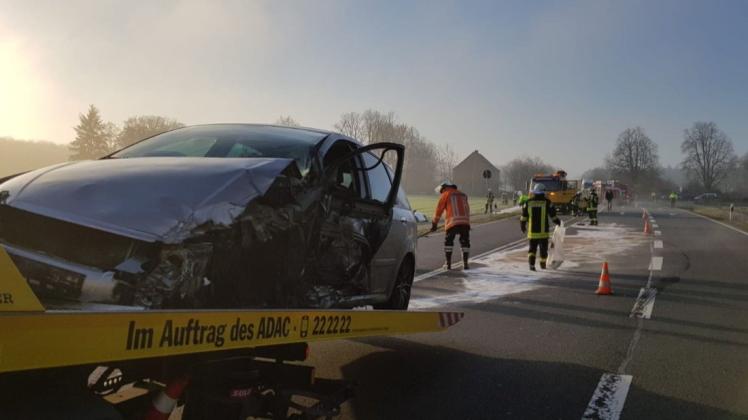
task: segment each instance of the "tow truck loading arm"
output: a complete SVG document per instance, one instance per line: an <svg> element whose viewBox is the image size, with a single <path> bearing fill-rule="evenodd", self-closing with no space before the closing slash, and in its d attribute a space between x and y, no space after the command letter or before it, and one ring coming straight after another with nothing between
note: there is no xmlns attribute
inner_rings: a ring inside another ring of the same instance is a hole
<svg viewBox="0 0 748 420"><path fill-rule="evenodd" d="M68 410L77 414L69 418L88 418L110 409L115 418L142 418L142 403L160 395L176 377L188 373L191 380L186 397L184 419L211 418L246 418L247 412L258 418L327 418L339 412L340 404L352 397L352 384L339 380L314 379L314 367L284 362L306 360L307 343L314 341L444 331L464 318L460 312L427 312L336 310L129 310L109 311L51 310L44 308L7 254L0 248L0 401L11 414L19 406L18 401L35 400L36 404L22 404L19 412L23 418L48 418L48 408L63 404L66 409L56 408L52 415L67 418ZM148 392L119 403L113 403L104 397L129 384ZM294 402L294 395L317 401L309 406ZM234 417L225 413L240 413Z"/></svg>
<svg viewBox="0 0 748 420"><path fill-rule="evenodd" d="M0 373L25 370L170 356L334 339L441 331L458 322L464 315L454 312L430 312L331 310L127 310L109 311L46 310L0 246L0 329Z"/></svg>

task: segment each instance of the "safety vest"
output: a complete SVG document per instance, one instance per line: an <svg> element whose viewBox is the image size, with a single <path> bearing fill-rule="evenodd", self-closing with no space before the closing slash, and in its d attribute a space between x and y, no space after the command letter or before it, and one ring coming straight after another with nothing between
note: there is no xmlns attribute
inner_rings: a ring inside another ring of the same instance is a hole
<svg viewBox="0 0 748 420"><path fill-rule="evenodd" d="M596 210L597 208L598 202L598 198L597 194L592 194L594 195L591 195L588 201L588 205L587 210Z"/></svg>
<svg viewBox="0 0 748 420"><path fill-rule="evenodd" d="M522 215L520 220L527 223L527 237L530 239L544 239L550 237L550 218L556 218L556 210L550 201L544 197L533 197L528 199L524 204L522 210Z"/></svg>
<svg viewBox="0 0 748 420"><path fill-rule="evenodd" d="M461 192L455 188L447 187L441 195L433 219L433 223L438 223L442 215L446 210L446 224L445 229L449 229L455 226L464 225L470 225L470 210L467 195Z"/></svg>

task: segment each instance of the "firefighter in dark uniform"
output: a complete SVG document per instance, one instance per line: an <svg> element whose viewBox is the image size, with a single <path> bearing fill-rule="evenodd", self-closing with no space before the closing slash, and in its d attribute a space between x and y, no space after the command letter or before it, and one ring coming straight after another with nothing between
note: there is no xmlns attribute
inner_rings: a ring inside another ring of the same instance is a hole
<svg viewBox="0 0 748 420"><path fill-rule="evenodd" d="M599 201L599 197L594 189L591 192L590 197L588 201L587 208L588 216L590 220L590 225L596 226L598 225L597 214L598 210L597 209Z"/></svg>
<svg viewBox="0 0 748 420"><path fill-rule="evenodd" d="M557 225L562 224L556 214L556 210L551 201L546 198L544 185L540 184L536 184L532 192L532 196L526 201L522 207L522 215L520 219L520 224L522 232L527 234L529 241L529 247L528 260L530 270L536 271L535 265L538 248L540 252L540 268L545 269L548 256L548 251L550 232L550 221Z"/></svg>

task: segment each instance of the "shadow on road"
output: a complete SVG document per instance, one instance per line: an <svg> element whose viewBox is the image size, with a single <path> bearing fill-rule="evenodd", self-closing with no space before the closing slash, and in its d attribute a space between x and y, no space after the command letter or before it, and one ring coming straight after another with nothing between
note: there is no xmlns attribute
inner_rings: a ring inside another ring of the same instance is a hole
<svg viewBox="0 0 748 420"><path fill-rule="evenodd" d="M580 419L603 372L599 370L575 364L492 358L437 346L430 346L396 338L359 339L358 341L392 351L373 352L341 368L345 379L357 381L359 398L353 400L352 407L356 419ZM730 412L655 394L634 386L630 390L622 418L627 419L651 418L664 419L718 419L741 418Z"/></svg>

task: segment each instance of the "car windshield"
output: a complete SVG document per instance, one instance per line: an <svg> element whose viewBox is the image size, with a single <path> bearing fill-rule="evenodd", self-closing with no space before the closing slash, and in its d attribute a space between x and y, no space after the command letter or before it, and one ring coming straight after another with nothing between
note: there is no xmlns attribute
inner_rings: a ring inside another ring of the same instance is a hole
<svg viewBox="0 0 748 420"><path fill-rule="evenodd" d="M163 157L247 158L256 157L287 158L295 160L302 175L307 175L311 165L312 148L326 135L315 131L269 126L233 125L218 125L214 126L199 126L180 129L161 134L142 141L113 154L110 158Z"/></svg>

